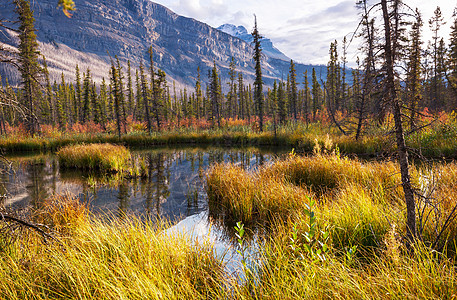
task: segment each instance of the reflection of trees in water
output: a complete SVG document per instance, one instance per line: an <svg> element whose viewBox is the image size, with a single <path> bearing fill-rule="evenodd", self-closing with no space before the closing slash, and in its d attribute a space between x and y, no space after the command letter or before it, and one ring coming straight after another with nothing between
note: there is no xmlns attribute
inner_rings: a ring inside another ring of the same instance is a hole
<svg viewBox="0 0 457 300"><path fill-rule="evenodd" d="M9 183L9 179L10 173L9 168L5 163L1 162L0 162L0 207L3 207L8 196L8 191L7 186Z"/></svg>
<svg viewBox="0 0 457 300"><path fill-rule="evenodd" d="M50 172L47 168L46 164L46 160L42 160L30 163L26 166L26 170L28 179L28 183L26 185L26 189L28 194L30 198L30 203L32 207L36 209L41 208L42 202L50 196L48 192L50 184L49 179Z"/></svg>
<svg viewBox="0 0 457 300"><path fill-rule="evenodd" d="M162 153L156 153L147 155L148 167L148 176L147 181L145 185L146 203L146 212L149 217L154 212L157 217L160 217L161 209L161 203L167 199L170 194L168 187L168 184L170 175L167 160L170 160Z"/></svg>
<svg viewBox="0 0 457 300"><path fill-rule="evenodd" d="M209 150L208 153L208 162L209 166L216 163L220 163L224 162L224 151L219 149L214 149L216 150Z"/></svg>
<svg viewBox="0 0 457 300"><path fill-rule="evenodd" d="M129 195L129 185L127 180L123 179L119 183L117 199L119 200L119 216L122 217L126 215L129 207L130 198Z"/></svg>
<svg viewBox="0 0 457 300"><path fill-rule="evenodd" d="M264 165L265 161L264 155L261 153L257 153L255 154L256 160L256 165L260 166Z"/></svg>

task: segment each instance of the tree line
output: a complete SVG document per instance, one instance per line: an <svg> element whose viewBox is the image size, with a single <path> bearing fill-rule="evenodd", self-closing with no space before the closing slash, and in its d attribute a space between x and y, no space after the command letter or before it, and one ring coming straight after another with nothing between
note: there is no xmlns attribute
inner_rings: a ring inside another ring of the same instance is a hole
<svg viewBox="0 0 457 300"><path fill-rule="evenodd" d="M230 118L255 122L261 132L264 128L265 117L274 126L288 122L317 122L324 114L345 134L354 134L356 139L361 136L367 123L373 120L382 124L390 112L385 95L386 64L380 41L385 39L375 25L375 17L369 15L366 1L362 0L357 2L362 14L357 37L362 40L356 67L352 69L352 78L347 78L347 39L343 40L340 52L337 40L330 44L326 80L318 79L314 68L311 73L297 74L292 60L287 79L275 81L274 86L263 91L260 37L256 19L253 33L255 76L253 86L246 83L242 73L237 71L233 57L228 68L229 82L223 83L215 61L212 69L208 72L206 81L202 79L199 67L194 88L177 90L174 83L170 84L167 80L165 72L154 65L152 47L148 51L149 61L140 63L139 69L132 69L130 60L123 67L118 57L111 58L111 66L101 83L96 84L89 69L81 70L75 65L75 79L72 83L62 74L60 82L50 81L45 58L39 54L34 25L33 13L28 0L15 0L16 8L20 23L17 65L22 77L22 84L20 90L9 86L8 81L0 89L1 104L0 111L0 131L5 134L5 122L12 126L23 122L31 134L39 132L39 123L63 127L67 124L93 122L105 127L109 120L115 120L118 134L126 133L126 117L145 123L148 132L159 131L168 123L180 124L183 119L206 119L213 127L222 126L222 121ZM399 75L395 82L411 129L418 127L417 121L426 108L432 112L455 110L457 102L457 18L454 17L448 46L439 33L444 23L439 6L428 23L434 35L426 48L422 39L423 22L419 11L412 12L413 20L398 23L396 29L398 47L394 48L397 64L394 69ZM227 85L227 93L223 93L223 85Z"/></svg>

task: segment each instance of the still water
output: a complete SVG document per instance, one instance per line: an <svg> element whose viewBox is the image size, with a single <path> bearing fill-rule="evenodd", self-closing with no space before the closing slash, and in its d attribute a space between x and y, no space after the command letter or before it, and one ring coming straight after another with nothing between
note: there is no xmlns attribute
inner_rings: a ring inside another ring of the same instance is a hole
<svg viewBox="0 0 457 300"><path fill-rule="evenodd" d="M222 258L229 272L241 272L240 263L241 258L236 250L236 243L229 233L234 228L224 228L222 224L210 222L205 187L205 174L214 163L230 162L250 170L286 154L286 150L232 149L211 148L209 149L160 149L133 152L133 156L142 158L148 169L149 177L133 179L117 179L113 177L72 170L61 169L57 158L51 154L8 158L12 167L9 172L0 173L0 204L16 208L26 207L39 208L43 200L55 194L71 193L87 204L95 216L115 216L134 215L141 218L148 217L165 219L176 224L167 230L168 234L184 233L196 241L207 241L211 243L216 254Z"/></svg>
<svg viewBox="0 0 457 300"><path fill-rule="evenodd" d="M87 203L91 211L96 214L129 215L157 217L176 222L193 215L197 215L207 210L207 204L205 188L205 175L209 167L215 163L228 162L237 164L246 169L252 169L269 161L285 151L268 151L256 149L226 149L215 148L211 149L164 149L132 152L134 156L143 157L149 172L148 178L126 179L119 180L112 177L72 170L60 169L58 160L53 154L24 157L11 157L12 171L0 175L0 198L5 206L22 207L29 205L38 209L42 201L54 194L70 193L76 195L83 201Z"/></svg>

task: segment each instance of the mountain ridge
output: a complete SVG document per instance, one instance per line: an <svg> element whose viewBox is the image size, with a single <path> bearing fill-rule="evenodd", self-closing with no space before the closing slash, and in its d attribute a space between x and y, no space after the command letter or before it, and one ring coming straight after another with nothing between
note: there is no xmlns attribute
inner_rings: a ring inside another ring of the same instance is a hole
<svg viewBox="0 0 457 300"><path fill-rule="evenodd" d="M55 0L34 0L32 8L35 12L37 34L41 53L46 56L52 79L58 81L62 72L70 79L74 79L74 70L77 63L83 73L89 67L96 81L100 82L102 77L107 77L111 58L117 55L125 67L128 59L132 61L132 67L137 68L142 60L148 66L147 48L153 46L155 65L165 71L169 82L176 81L178 87L193 87L197 77L197 67L200 67L203 80L215 61L220 71L222 80L227 82L229 66L232 55L235 59L237 71L242 72L247 82L252 82L254 77L254 63L252 57L252 45L244 40L237 38L197 20L178 15L166 7L148 0L75 0L77 8L71 19L64 16L61 11L55 7ZM274 79L286 79L290 61L269 56L264 53L262 67L265 84L271 86ZM8 2L0 5L0 19L16 19L12 4ZM6 44L16 46L18 42L14 32L2 30L0 41ZM296 64L298 77L307 69L310 77L312 67L318 68L318 74L326 72L325 66L311 66ZM3 67L0 73L19 82L20 78L11 67L7 68Z"/></svg>

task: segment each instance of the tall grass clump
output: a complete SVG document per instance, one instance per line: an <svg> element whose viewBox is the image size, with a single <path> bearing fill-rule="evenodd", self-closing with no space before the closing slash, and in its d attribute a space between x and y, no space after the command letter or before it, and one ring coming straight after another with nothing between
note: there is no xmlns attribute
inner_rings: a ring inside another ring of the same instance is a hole
<svg viewBox="0 0 457 300"><path fill-rule="evenodd" d="M108 144L103 144L73 145L63 147L56 153L59 159L60 165L65 168L76 168L90 170L99 170L109 172L119 172L127 169L130 157L130 153L128 149L123 146Z"/></svg>
<svg viewBox="0 0 457 300"><path fill-rule="evenodd" d="M72 234L60 234L58 241L51 241L42 244L40 235L28 235L28 238L19 239L0 250L0 294L3 299L189 299L212 299L227 298L225 287L229 280L224 271L224 266L216 256L210 244L204 243L197 244L190 241L188 237L177 233L172 235L163 231L167 224L158 224L154 221L142 220L131 217L100 221L87 214L72 225ZM61 197L59 205L51 204L42 220L47 221L51 219L56 224L68 224L67 217L78 215L85 209L75 207L76 203L69 198Z"/></svg>
<svg viewBox="0 0 457 300"><path fill-rule="evenodd" d="M345 254L339 256L338 251L333 250L327 256L326 260L314 260L303 251L298 254L291 246L291 237L290 224L282 225L276 223L277 227L274 236L267 238L260 255L257 285L247 284L238 287L237 292L240 298L253 299L451 299L456 296L457 288L456 280L457 276L453 261L438 253L434 253L420 243L415 246L414 251L408 252L396 243L395 239L388 238L395 232L388 232L381 241L383 245L379 254L361 259Z"/></svg>
<svg viewBox="0 0 457 300"><path fill-rule="evenodd" d="M268 222L278 218L286 219L305 207L308 202L309 198L313 194L306 190L287 183L280 177L268 177L264 176L259 173L251 173L231 164L216 164L210 171L207 177L207 190L209 209L212 215L221 216L229 223L233 224L238 221L248 224Z"/></svg>
<svg viewBox="0 0 457 300"><path fill-rule="evenodd" d="M225 220L242 221L246 224L263 224L276 218L298 222L305 216L306 205L314 198L317 203L315 210L321 227L329 224L334 246L340 249L357 245L364 254L378 252L383 237L390 229L392 224L396 224L400 233L405 231L405 206L398 165L391 161L379 162L368 161L364 162L341 156L337 153L323 153L319 152L312 156L300 156L292 154L287 158L262 167L255 171L249 172L229 164L217 166L210 170L207 177L207 190L210 211L221 211ZM457 167L453 164L442 164L426 170L421 167L411 166L412 183L417 193L418 220L419 235L422 242L440 251L444 249L449 253L456 253L455 240L457 236L457 219L452 217L455 213L457 190L455 179Z"/></svg>

